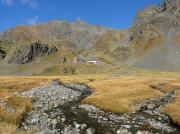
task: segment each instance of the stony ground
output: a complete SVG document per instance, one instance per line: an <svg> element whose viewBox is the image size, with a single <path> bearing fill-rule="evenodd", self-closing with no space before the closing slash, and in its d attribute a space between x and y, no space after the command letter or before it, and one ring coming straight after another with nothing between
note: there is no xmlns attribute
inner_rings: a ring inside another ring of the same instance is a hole
<svg viewBox="0 0 180 134"><path fill-rule="evenodd" d="M47 86L31 89L33 90L27 91L22 93L22 96L29 97L33 99L33 109L32 111L28 113L27 117L21 125L21 127L27 130L30 129L36 129L42 133L58 133L59 131L60 130L56 129L56 124L61 121L63 121L62 122L66 120L65 116L63 116L61 112L61 109L57 109L56 111L49 111L57 107L62 106L69 102L75 102L77 101L85 95L87 95L91 93L92 92L85 87L86 86L76 84L68 85L63 85L57 81L54 81L53 83ZM62 116L61 117L57 117L57 115L62 115Z"/></svg>
<svg viewBox="0 0 180 134"><path fill-rule="evenodd" d="M180 133L180 132L176 127L172 125L168 117L162 114L161 115L161 110L165 105L169 103L174 95L173 93L166 93L163 99L157 100L148 100L144 102L137 104L133 106L134 112L130 113L127 113L120 116L117 115L112 113L105 112L93 106L87 105L80 105L80 107L86 109L84 110L88 111L88 116L92 118L97 119L98 122L102 124L102 126L107 127L110 132L113 133L122 134L126 133L131 134L135 133L139 134L148 133L146 134L153 133L163 133L161 134L168 133L173 134Z"/></svg>
<svg viewBox="0 0 180 134"><path fill-rule="evenodd" d="M33 100L33 108L31 112L29 112L27 116L24 120L20 125L20 127L27 130L32 129L36 129L38 134L94 134L102 134L106 133L119 134L133 134L135 133L140 134L147 133L145 134L154 133L163 133L176 134L180 133L179 129L172 125L168 117L164 115L160 112L163 107L170 102L174 95L173 93L169 93L165 94L164 98L157 100L148 100L133 106L134 112L121 115L117 115L109 112L105 112L91 105L86 105L80 103L84 98L91 94L92 90L87 87L83 85L77 84L63 84L57 81L55 81L47 86L31 89L33 90L26 91L21 94L22 96L31 97Z"/></svg>

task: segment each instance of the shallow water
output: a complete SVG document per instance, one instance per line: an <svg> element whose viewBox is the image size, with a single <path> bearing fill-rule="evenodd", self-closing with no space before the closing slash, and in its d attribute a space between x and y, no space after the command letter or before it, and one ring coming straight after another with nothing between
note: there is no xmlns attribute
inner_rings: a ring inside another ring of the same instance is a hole
<svg viewBox="0 0 180 134"><path fill-rule="evenodd" d="M121 115L116 115L112 113L108 113L97 109L94 111L88 111L84 109L79 107L80 103L80 101L72 102L60 107L58 107L52 110L53 111L57 111L55 110L61 109L62 113L66 119L66 121L62 123L63 122L59 122L56 126L57 129L62 130L69 125L73 127L76 127L77 123L79 125L86 124L86 126L84 129L80 129L80 133L84 134L87 128L92 128L94 129L96 134L103 134L108 132L113 134L120 133L132 133L132 134L140 132L152 133L169 134L180 134L180 130L171 124L171 123L168 117L164 115L159 115L151 114L150 111L153 111L161 106L165 105L165 101L170 98L169 96L169 98L165 98L160 100L148 101L146 102L149 103L156 103L155 107L150 110L149 109L141 108L135 112L133 113L129 113ZM60 132L63 133L63 131Z"/></svg>

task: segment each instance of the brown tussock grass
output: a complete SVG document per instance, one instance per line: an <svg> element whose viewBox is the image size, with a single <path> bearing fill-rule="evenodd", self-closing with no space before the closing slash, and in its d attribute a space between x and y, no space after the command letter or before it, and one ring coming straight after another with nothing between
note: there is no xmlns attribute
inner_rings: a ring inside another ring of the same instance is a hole
<svg viewBox="0 0 180 134"><path fill-rule="evenodd" d="M174 124L180 126L180 87L179 90L178 90L175 92L176 96L173 103L172 103L168 105L163 109L163 113L164 113L169 116Z"/></svg>
<svg viewBox="0 0 180 134"><path fill-rule="evenodd" d="M20 130L17 128L18 127L12 124L4 123L0 123L0 134L34 134L32 133L36 131L35 130L31 130L27 131Z"/></svg>
<svg viewBox="0 0 180 134"><path fill-rule="evenodd" d="M1 107L0 110L0 121L3 122L9 123L14 125L18 125L23 118L24 114L25 114L29 111L31 110L32 106L31 100L32 99L18 96L13 96L9 98L8 97L7 104L7 105L11 107L16 111L14 112L5 112Z"/></svg>
<svg viewBox="0 0 180 134"><path fill-rule="evenodd" d="M15 125L3 123L0 123L0 133L3 134L11 134L15 133L17 127Z"/></svg>
<svg viewBox="0 0 180 134"><path fill-rule="evenodd" d="M170 92L174 92L175 90L179 90L180 88L180 87L176 85L172 85L169 83L159 83L157 84L152 84L151 87L155 89L159 90L164 93Z"/></svg>
<svg viewBox="0 0 180 134"><path fill-rule="evenodd" d="M135 80L133 80L129 77L126 77L122 78L118 78L96 81L88 84L88 86L93 87L91 88L95 89L95 93L89 97L84 100L84 103L92 104L104 110L113 112L121 114L125 112L130 112L132 111L131 106L132 105L135 103L142 101L146 99L153 98L159 98L163 96L163 93L157 90L153 89L147 84L145 84L143 79Z"/></svg>
<svg viewBox="0 0 180 134"><path fill-rule="evenodd" d="M31 89L31 88L41 86L47 84L54 79L58 79L64 83L81 83L86 85L93 89L94 93L90 96L86 98L83 102L84 103L90 104L100 108L103 110L112 112L120 114L132 111L131 106L136 103L143 101L147 99L160 98L163 96L164 92L178 90L175 86L180 86L180 75L177 73L171 73L145 72L141 72L135 73L128 76L122 76L110 74L79 75L65 76L44 76L22 77L0 77L0 99L5 99L3 98L8 97L7 104L15 108L16 110L15 114L9 113L5 113L0 108L0 118L2 118L1 123L9 124L13 126L17 126L18 122L22 119L26 112L31 109L31 101L27 98L20 98L16 96L16 93ZM165 111L175 122L179 121L180 117L178 113L180 113L179 99L176 98L175 103L168 106ZM161 90L154 88L153 89L151 84L158 85L164 83L165 85ZM3 128L1 125L0 123L0 127ZM14 129L14 127L11 128Z"/></svg>

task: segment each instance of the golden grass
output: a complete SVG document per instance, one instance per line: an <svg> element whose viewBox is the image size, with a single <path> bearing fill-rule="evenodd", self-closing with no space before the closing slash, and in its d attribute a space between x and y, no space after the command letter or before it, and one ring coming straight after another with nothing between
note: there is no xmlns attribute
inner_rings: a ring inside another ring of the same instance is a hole
<svg viewBox="0 0 180 134"><path fill-rule="evenodd" d="M0 123L0 133L3 134L11 134L15 133L15 132L17 128L15 125L3 123Z"/></svg>
<svg viewBox="0 0 180 134"><path fill-rule="evenodd" d="M7 104L15 108L16 110L15 114L9 113L5 113L0 108L0 116L1 120L0 129L2 123L11 124L12 126L16 126L23 116L31 107L31 101L27 98L20 98L16 96L16 93L28 90L34 87L45 85L54 79L58 79L65 83L80 83L85 84L90 87L95 91L92 95L86 98L83 102L89 104L94 105L106 111L114 112L119 114L132 111L131 106L135 103L141 102L146 99L157 98L162 97L164 92L177 90L178 88L173 87L180 87L180 76L176 73L139 72L130 75L131 76L118 76L118 74L105 74L83 75L61 76L44 76L22 77L0 77L0 99L5 99L3 98L8 97ZM179 101L180 99L176 99L174 103L168 106L165 111L175 122L179 122L180 115L177 113L180 113L180 108ZM153 88L152 85L158 85L160 84L164 84L163 88L159 89Z"/></svg>
<svg viewBox="0 0 180 134"><path fill-rule="evenodd" d="M85 99L84 102L86 103L95 105L100 108L107 111L111 111L117 113L119 113L130 112L131 110L130 106L135 103L142 101L146 99L153 98L160 98L164 94L159 91L151 88L148 84L144 83L145 82L148 80L140 78L138 79L132 79L132 77L121 77L123 78L118 78L102 80L89 83L88 86L92 87L97 92L91 96Z"/></svg>
<svg viewBox="0 0 180 134"><path fill-rule="evenodd" d="M17 127L20 122L23 118L26 113L30 110L31 110L32 106L31 99L17 96L11 96L13 97L9 97L7 101L7 105L12 107L13 109L14 107L15 112L5 112L1 107L0 110L0 133L5 134L30 134L30 132L22 131L23 130L18 130Z"/></svg>
<svg viewBox="0 0 180 134"><path fill-rule="evenodd" d="M171 117L173 123L179 126L180 126L180 89L176 91L176 96L174 102L168 105L164 108L163 113L164 113Z"/></svg>
<svg viewBox="0 0 180 134"><path fill-rule="evenodd" d="M17 127L17 126L11 124L5 123L0 123L0 134L31 134L35 131L33 130L27 131L19 130Z"/></svg>
<svg viewBox="0 0 180 134"><path fill-rule="evenodd" d="M29 98L21 97L17 96L14 96L10 97L7 101L7 105L15 109L15 112L13 113L5 113L6 116L4 116L4 121L8 121L9 123L18 124L19 124L19 123L22 119L24 115L25 114L29 111L31 110L32 106L31 99Z"/></svg>

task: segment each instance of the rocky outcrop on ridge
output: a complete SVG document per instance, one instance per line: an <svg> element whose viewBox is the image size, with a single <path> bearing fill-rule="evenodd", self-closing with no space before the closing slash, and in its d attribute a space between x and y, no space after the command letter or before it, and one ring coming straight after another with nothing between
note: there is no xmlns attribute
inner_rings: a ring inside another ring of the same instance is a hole
<svg viewBox="0 0 180 134"><path fill-rule="evenodd" d="M2 60L6 57L6 53L0 49L0 60Z"/></svg>
<svg viewBox="0 0 180 134"><path fill-rule="evenodd" d="M30 62L35 59L35 58L46 54L50 55L55 53L56 51L57 53L57 48L54 46L49 46L45 44L42 44L38 42L25 46L24 46L14 52L13 56L9 61L9 63L11 63L24 64Z"/></svg>

